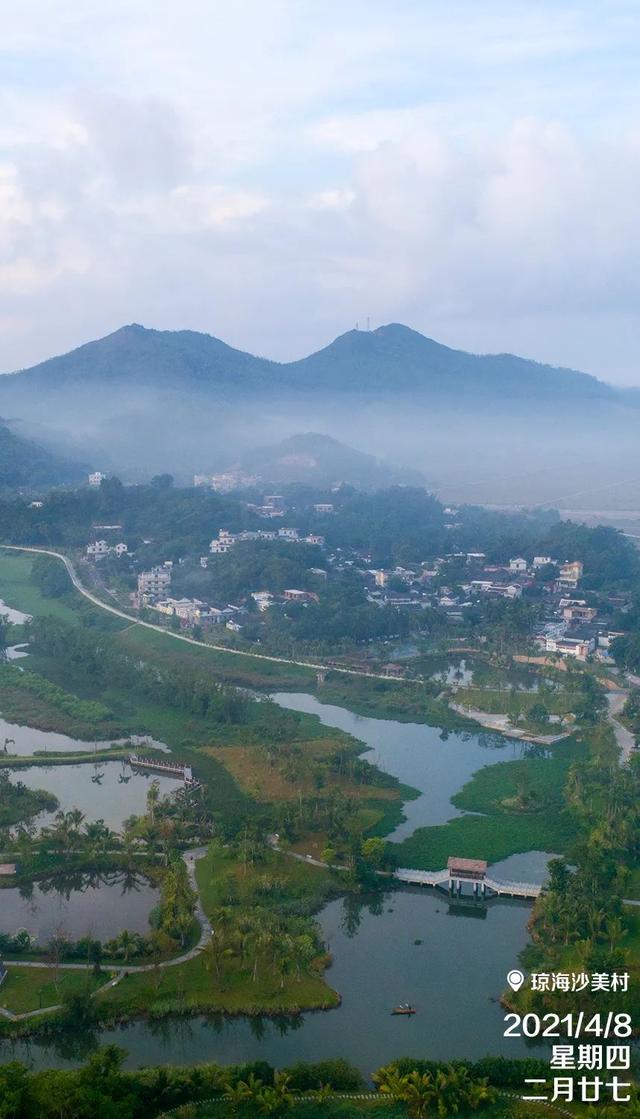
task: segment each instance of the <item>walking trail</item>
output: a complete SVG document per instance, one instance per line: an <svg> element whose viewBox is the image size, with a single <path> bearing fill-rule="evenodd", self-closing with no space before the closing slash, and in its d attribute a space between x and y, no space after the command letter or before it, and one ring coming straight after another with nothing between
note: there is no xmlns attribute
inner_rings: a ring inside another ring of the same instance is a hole
<svg viewBox="0 0 640 1119"><path fill-rule="evenodd" d="M198 889L195 872L196 863L207 853L207 847L199 847L184 852L182 857L186 865L190 883L196 895L194 914L199 924L200 934L198 941L192 948L178 956L161 962L138 965L109 966L108 970L115 973L109 981L93 993L92 998L120 983L127 973L143 973L176 966L192 960L204 950L209 942L213 932L212 926L203 909ZM56 1004L48 1007L18 1014L15 1014L4 1007L0 1007L0 1015L10 1021L15 1022L23 1021L62 1009L62 1004ZM51 963L37 961L13 960L6 962L10 968L16 967L51 970ZM57 967L61 970L89 971L95 965L87 963L60 963Z"/></svg>

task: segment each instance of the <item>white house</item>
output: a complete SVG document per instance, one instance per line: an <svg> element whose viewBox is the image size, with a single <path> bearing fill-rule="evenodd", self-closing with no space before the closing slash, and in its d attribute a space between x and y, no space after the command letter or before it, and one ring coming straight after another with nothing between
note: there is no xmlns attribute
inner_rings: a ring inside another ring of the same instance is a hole
<svg viewBox="0 0 640 1119"><path fill-rule="evenodd" d="M526 572L528 567L526 559L522 557L516 557L509 560L509 570L512 572Z"/></svg>
<svg viewBox="0 0 640 1119"><path fill-rule="evenodd" d="M554 563L555 561L549 556L542 555L540 556L534 556L532 565L534 570L536 570L540 568Z"/></svg>
<svg viewBox="0 0 640 1119"><path fill-rule="evenodd" d="M128 548L127 544L123 542L118 542L115 546L113 550L118 557L120 557L128 553Z"/></svg>
<svg viewBox="0 0 640 1119"><path fill-rule="evenodd" d="M95 560L96 559L108 555L110 551L110 548L106 540L102 539L86 545L86 556Z"/></svg>
<svg viewBox="0 0 640 1119"><path fill-rule="evenodd" d="M582 661L585 661L590 653L594 651L596 642L594 638L583 638L557 637L547 636L544 640L544 648L548 651L570 656Z"/></svg>
<svg viewBox="0 0 640 1119"><path fill-rule="evenodd" d="M99 487L102 481L106 479L107 475L99 471L96 471L88 474L88 484L93 487Z"/></svg>
<svg viewBox="0 0 640 1119"><path fill-rule="evenodd" d="M251 596L255 601L259 611L264 613L273 604L274 596L269 592L261 591L259 592L252 592Z"/></svg>
<svg viewBox="0 0 640 1119"><path fill-rule="evenodd" d="M319 514L330 514L334 512L334 505L331 503L315 503L313 507L315 512Z"/></svg>
<svg viewBox="0 0 640 1119"><path fill-rule="evenodd" d="M298 532L297 528L293 528L283 527L278 530L278 537L282 539L293 541L298 541Z"/></svg>

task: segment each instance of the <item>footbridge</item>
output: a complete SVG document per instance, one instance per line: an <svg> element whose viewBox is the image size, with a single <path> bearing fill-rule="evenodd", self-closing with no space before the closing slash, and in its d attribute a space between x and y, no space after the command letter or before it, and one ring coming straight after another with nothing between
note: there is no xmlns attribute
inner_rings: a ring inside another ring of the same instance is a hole
<svg viewBox="0 0 640 1119"><path fill-rule="evenodd" d="M483 860L475 860L450 857L446 868L434 871L426 871L407 868L400 868L395 871L394 877L397 881L411 885L425 886L442 889L453 896L461 896L464 883L472 884L474 897L490 898L495 896L534 899L541 895L541 884L501 880L487 874L487 863Z"/></svg>

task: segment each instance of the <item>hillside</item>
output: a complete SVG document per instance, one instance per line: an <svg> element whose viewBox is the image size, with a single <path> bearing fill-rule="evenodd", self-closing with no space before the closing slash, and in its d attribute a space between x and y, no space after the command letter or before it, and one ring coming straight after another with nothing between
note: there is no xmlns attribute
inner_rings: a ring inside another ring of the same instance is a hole
<svg viewBox="0 0 640 1119"><path fill-rule="evenodd" d="M240 465L242 469L266 482L282 484L299 482L322 486L329 486L343 482L361 489L369 489L399 483L420 483L422 477L415 471L403 470L379 461L373 456L354 449L326 435L311 433L295 435L274 445L258 448L244 455Z"/></svg>
<svg viewBox="0 0 640 1119"><path fill-rule="evenodd" d="M66 458L72 444L75 457L131 480L169 471L185 482L196 472L214 473L240 462L257 448L271 447L302 432L319 432L427 477L446 499L555 503L557 497L583 501L595 487L615 509L636 498L618 480L638 477L640 465L636 428L638 409L635 397L586 374L541 364L509 354L476 355L453 349L395 323L370 331L349 331L315 353L295 362L277 363L235 349L214 337L191 331L156 331L134 324L34 367L0 378L0 415L19 417ZM352 460L335 472L350 478L374 468ZM271 481L288 478L288 465L271 461ZM284 448L283 458L298 457L295 474L299 477L305 452Z"/></svg>
<svg viewBox="0 0 640 1119"><path fill-rule="evenodd" d="M322 349L296 362L276 363L235 349L214 337L191 331L156 331L132 324L96 341L0 380L0 401L13 398L26 400L35 391L56 395L74 388L108 387L112 390L153 385L161 389L194 390L207 395L256 393L268 395L279 392L362 392L385 395L404 390L438 398L463 392L533 398L570 397L576 400L613 399L615 390L591 376L530 361L509 354L477 355L451 349L397 323L369 332L350 330Z"/></svg>
<svg viewBox="0 0 640 1119"><path fill-rule="evenodd" d="M87 468L79 464L69 462L33 441L15 434L5 422L0 419L0 491L20 489L31 490L40 487L44 488L59 484L80 482Z"/></svg>
<svg viewBox="0 0 640 1119"><path fill-rule="evenodd" d="M409 391L439 399L461 393L497 397L545 399L562 397L583 400L614 398L614 390L590 375L538 363L509 354L477 355L449 348L400 324L390 324L369 332L351 330L318 352L285 367L289 383L330 386L338 390L383 393Z"/></svg>

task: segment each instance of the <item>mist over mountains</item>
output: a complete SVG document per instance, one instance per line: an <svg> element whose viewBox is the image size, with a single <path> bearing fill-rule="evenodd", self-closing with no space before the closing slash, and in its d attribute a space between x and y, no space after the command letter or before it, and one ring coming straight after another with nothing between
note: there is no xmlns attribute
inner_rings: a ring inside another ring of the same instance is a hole
<svg viewBox="0 0 640 1119"><path fill-rule="evenodd" d="M71 462L66 458L11 430L9 426L0 419L0 493L4 491L23 490L27 492L43 487L48 487L61 484L79 484L86 473L86 466L81 463Z"/></svg>
<svg viewBox="0 0 640 1119"><path fill-rule="evenodd" d="M73 457L133 478L167 470L186 479L192 472L221 470L256 449L308 431L320 432L427 477L443 495L457 500L547 502L597 489L620 507L632 499L630 474L640 477L640 455L637 449L638 397L583 373L536 363L510 354L476 355L449 348L396 323L370 331L348 331L319 351L295 362L278 363L237 350L216 338L191 331L157 331L134 324L36 366L0 378L0 414L23 423L25 433Z"/></svg>

